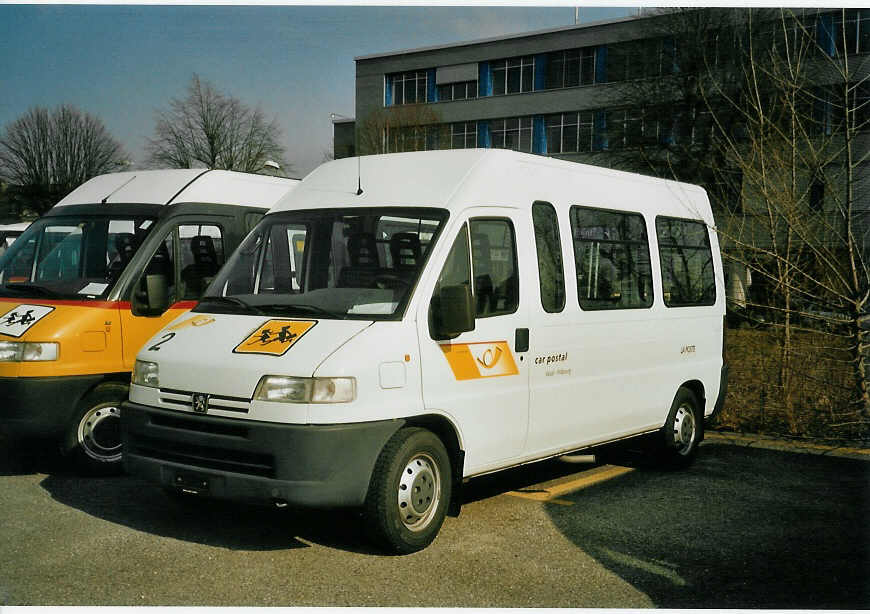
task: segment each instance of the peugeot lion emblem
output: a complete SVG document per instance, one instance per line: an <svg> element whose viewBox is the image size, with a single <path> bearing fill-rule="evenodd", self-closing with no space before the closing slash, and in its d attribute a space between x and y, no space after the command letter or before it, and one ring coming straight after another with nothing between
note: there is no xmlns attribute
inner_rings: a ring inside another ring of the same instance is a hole
<svg viewBox="0 0 870 614"><path fill-rule="evenodd" d="M192 407L194 412L199 413L207 413L209 404L209 399L210 395L205 393L194 393L192 399Z"/></svg>

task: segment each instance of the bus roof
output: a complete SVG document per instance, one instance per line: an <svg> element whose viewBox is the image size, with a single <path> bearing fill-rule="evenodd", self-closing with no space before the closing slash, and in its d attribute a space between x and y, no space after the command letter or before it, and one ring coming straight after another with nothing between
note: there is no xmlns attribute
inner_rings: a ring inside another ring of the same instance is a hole
<svg viewBox="0 0 870 614"><path fill-rule="evenodd" d="M471 206L501 206L530 208L533 202L542 201L562 205L577 205L698 219L714 225L705 191L698 186L542 156L497 149L465 149L387 154L347 158L325 163L306 176L297 188L276 204L272 212L295 209L359 206L432 207L445 208L455 213Z"/></svg>
<svg viewBox="0 0 870 614"><path fill-rule="evenodd" d="M154 204L164 205L190 202L216 204L230 204L271 208L299 182L292 179L221 170L192 169L133 171L105 174L90 179L61 200L56 206L99 203Z"/></svg>

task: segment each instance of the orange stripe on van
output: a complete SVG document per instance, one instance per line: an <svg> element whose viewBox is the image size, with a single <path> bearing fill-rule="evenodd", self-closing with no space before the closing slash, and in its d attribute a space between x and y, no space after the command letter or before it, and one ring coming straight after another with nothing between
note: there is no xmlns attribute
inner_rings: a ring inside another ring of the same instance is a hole
<svg viewBox="0 0 870 614"><path fill-rule="evenodd" d="M508 343L504 341L494 341L463 344L441 344L440 346L456 379L464 380L503 376L517 375L519 372Z"/></svg>

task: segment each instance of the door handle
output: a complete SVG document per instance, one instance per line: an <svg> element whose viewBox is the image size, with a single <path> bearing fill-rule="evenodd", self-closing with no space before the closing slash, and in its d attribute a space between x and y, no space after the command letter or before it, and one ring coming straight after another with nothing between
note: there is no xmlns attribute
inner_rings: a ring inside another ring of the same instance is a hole
<svg viewBox="0 0 870 614"><path fill-rule="evenodd" d="M529 350L529 328L517 328L515 332L515 352L525 352Z"/></svg>

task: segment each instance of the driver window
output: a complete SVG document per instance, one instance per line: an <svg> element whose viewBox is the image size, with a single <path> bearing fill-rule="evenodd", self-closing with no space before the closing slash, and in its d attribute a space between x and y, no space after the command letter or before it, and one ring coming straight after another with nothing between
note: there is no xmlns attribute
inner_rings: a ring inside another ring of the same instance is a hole
<svg viewBox="0 0 870 614"><path fill-rule="evenodd" d="M175 276L175 256L174 241L175 233L174 231L167 234L147 264L138 282L137 287L138 291L143 294L147 294L147 278L150 276L161 276L167 279L168 289L169 305L175 303L178 299L176 291Z"/></svg>

